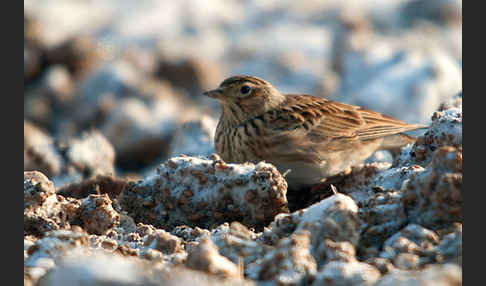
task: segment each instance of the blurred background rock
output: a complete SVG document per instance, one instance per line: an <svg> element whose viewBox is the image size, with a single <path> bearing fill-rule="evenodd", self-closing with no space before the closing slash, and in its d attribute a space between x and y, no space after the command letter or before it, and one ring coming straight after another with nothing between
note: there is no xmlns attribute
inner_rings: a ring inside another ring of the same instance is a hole
<svg viewBox="0 0 486 286"><path fill-rule="evenodd" d="M134 1L24 0L24 170L42 170L58 186L97 175L143 176L169 157L182 153L190 155L209 155L212 151L212 137L220 112L216 103L202 96L202 91L216 86L226 77L236 74L249 74L265 78L285 93L308 93L327 98L368 107L413 123L429 123L432 113L462 90L462 1L450 0L296 1L192 0L170 1L144 0Z"/></svg>

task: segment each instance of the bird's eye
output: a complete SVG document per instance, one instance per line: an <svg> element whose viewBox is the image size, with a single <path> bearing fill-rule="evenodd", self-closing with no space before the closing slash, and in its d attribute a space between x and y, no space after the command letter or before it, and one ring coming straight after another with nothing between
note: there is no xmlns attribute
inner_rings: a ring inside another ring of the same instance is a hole
<svg viewBox="0 0 486 286"><path fill-rule="evenodd" d="M251 88L249 86L245 85L241 87L240 92L243 94L248 94L250 92Z"/></svg>

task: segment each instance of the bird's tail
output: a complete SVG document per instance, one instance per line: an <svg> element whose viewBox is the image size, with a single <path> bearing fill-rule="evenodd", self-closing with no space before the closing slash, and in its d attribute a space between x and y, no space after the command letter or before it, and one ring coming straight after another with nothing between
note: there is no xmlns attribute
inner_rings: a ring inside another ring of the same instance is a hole
<svg viewBox="0 0 486 286"><path fill-rule="evenodd" d="M383 142L380 148L382 150L388 150L394 153L400 150L400 148L408 144L412 144L415 142L416 138L405 134L404 133L400 133L398 134L397 134L385 137L384 138Z"/></svg>

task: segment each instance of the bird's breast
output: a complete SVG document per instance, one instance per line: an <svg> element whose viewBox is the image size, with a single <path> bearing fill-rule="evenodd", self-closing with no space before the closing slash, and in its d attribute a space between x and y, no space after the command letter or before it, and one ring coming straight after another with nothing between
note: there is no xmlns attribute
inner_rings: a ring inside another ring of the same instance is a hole
<svg viewBox="0 0 486 286"><path fill-rule="evenodd" d="M220 125L219 124L215 134L215 149L222 159L230 163L238 163L251 162L256 163L264 159L259 154L258 138L253 134L254 130L245 125L237 126L239 127L226 128Z"/></svg>

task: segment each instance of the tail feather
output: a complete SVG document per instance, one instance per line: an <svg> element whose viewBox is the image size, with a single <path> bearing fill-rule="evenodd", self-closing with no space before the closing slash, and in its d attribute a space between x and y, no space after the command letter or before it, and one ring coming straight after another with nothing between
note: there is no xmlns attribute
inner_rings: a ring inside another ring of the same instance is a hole
<svg viewBox="0 0 486 286"><path fill-rule="evenodd" d="M402 147L408 144L414 143L416 139L417 138L401 133L390 136L384 137L384 139L380 149L389 150L397 149Z"/></svg>

